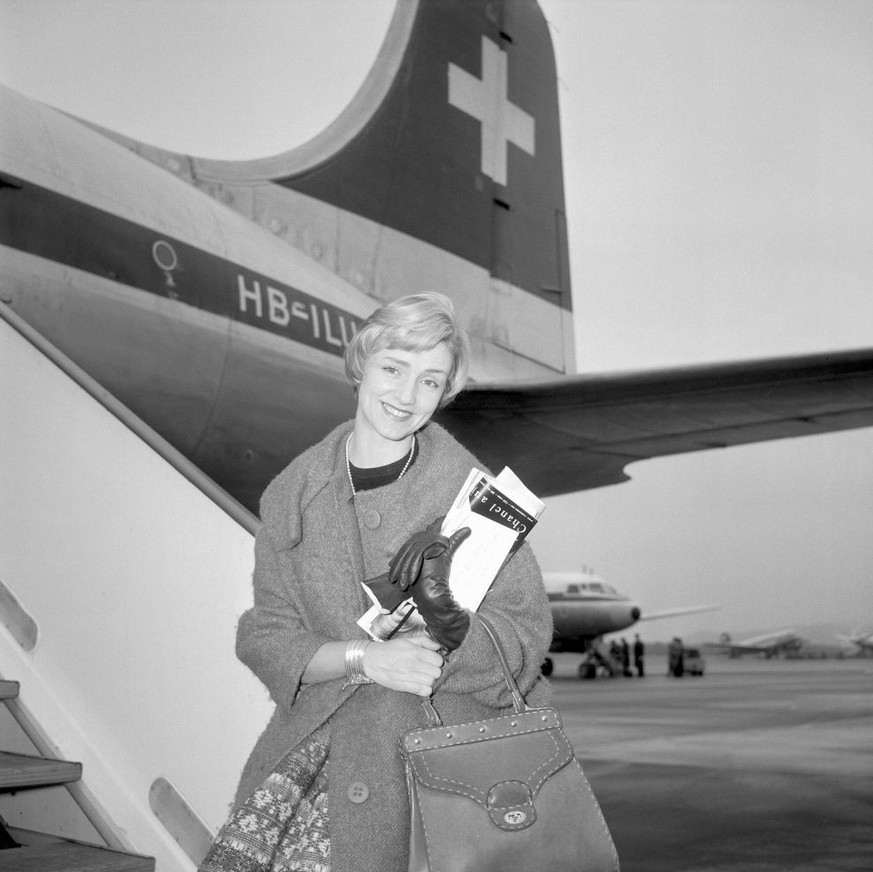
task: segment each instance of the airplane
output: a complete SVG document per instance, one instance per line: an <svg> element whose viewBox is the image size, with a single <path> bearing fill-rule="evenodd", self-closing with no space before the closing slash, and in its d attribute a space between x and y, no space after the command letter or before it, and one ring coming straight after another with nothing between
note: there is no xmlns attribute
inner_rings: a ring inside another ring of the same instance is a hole
<svg viewBox="0 0 873 872"><path fill-rule="evenodd" d="M492 469L509 465L536 494L546 497L625 481L627 464L648 458L873 425L873 349L620 373L576 374L556 71L548 25L536 3L493 0L400 0L373 69L348 107L321 135L286 153L251 161L206 160L135 141L0 87L0 316L17 331L20 321L53 345L227 492L214 498L224 510L228 494L253 513L264 486L288 461L353 413L353 396L343 373L342 350L362 320L383 301L420 289L450 294L471 339L471 386L441 416L440 421ZM161 763L160 772L138 775L155 806L135 819L143 829L169 809L167 834L180 816L197 823L181 799L189 790L217 821L216 769L227 783L238 774L239 730L251 721L255 691L232 668L230 647L207 651L226 665L172 698L166 686L132 700L125 694L154 675L177 689L156 666L161 641L186 644L166 613L110 616L122 639L149 634L152 645L126 646L116 664L100 631L66 640L48 630L71 615L101 619L92 602L82 609L77 587L48 576L33 581L23 606L40 596L39 655L9 661L33 677L51 651L72 662L78 683L107 672L106 694L55 718L69 731L102 702L100 726L130 714L142 724L131 760L141 761L147 748ZM180 763L178 732L191 713L166 709L177 699L221 700L224 730L211 730L213 743L228 740L228 752L201 768L188 747ZM132 802L126 771L105 771L121 739L96 731L107 747L90 767L116 816ZM44 712L67 686L47 674L33 698ZM102 591L135 601L143 581L124 578ZM168 835L139 843L152 853L176 851ZM205 595L197 607L214 615L217 599ZM187 789L171 792L175 777Z"/></svg>
<svg viewBox="0 0 873 872"><path fill-rule="evenodd" d="M603 635L629 628L638 622L719 610L717 605L694 606L643 613L638 603L618 591L601 577L585 569L581 572L544 572L544 578L554 624L554 635L550 653L581 653L583 657L576 672L581 680L595 678L599 666L610 674L614 674L614 665L600 652L598 644ZM546 657L542 671L547 677L553 673L554 665L552 658Z"/></svg>
<svg viewBox="0 0 873 872"><path fill-rule="evenodd" d="M375 65L353 101L327 130L291 152L252 161L207 160L169 152L100 128L4 89L0 95L3 128L0 137L0 299L253 512L265 484L294 456L352 413L352 395L342 371L342 349L362 319L381 302L418 288L441 290L453 297L473 347L472 384L439 419L488 466L509 465L541 497L627 481L626 465L646 458L873 425L873 349L622 373L576 374L555 63L547 24L536 3L399 2Z"/></svg>
<svg viewBox="0 0 873 872"><path fill-rule="evenodd" d="M848 647L852 647L854 655L861 657L873 656L873 632L863 633L859 631L855 631L854 633L846 635L839 635L838 638Z"/></svg>
<svg viewBox="0 0 873 872"><path fill-rule="evenodd" d="M732 641L729 633L723 633L718 642L703 643L708 647L717 648L728 653L731 658L740 657L747 653L762 654L769 659L782 653L789 655L796 653L804 645L804 640L791 629L783 629L737 641Z"/></svg>

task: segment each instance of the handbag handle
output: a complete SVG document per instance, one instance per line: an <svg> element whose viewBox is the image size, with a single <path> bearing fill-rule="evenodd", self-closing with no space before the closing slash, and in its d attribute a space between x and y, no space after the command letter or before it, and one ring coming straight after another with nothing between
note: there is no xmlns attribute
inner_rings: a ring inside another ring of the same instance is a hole
<svg viewBox="0 0 873 872"><path fill-rule="evenodd" d="M503 648L490 622L482 614L477 616L495 648L504 676L505 681L512 696L514 712L520 714L528 709L511 670ZM441 719L430 698L422 701L422 703L431 726L438 726L442 725Z"/></svg>

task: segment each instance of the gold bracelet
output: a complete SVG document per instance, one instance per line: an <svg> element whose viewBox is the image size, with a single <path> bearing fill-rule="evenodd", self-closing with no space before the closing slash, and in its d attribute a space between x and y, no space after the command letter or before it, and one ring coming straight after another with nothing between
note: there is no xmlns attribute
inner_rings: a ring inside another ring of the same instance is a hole
<svg viewBox="0 0 873 872"><path fill-rule="evenodd" d="M353 684L368 684L374 682L366 674L364 670L364 653L371 640L355 640L348 643L345 654L345 670L348 683Z"/></svg>

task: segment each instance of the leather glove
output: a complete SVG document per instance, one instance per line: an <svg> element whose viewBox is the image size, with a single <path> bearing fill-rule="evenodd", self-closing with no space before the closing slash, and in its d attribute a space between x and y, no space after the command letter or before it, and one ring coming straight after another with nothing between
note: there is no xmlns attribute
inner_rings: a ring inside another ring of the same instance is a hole
<svg viewBox="0 0 873 872"><path fill-rule="evenodd" d="M388 579L390 583L399 585L401 590L405 591L415 583L421 571L423 560L427 557L435 557L449 547L449 540L439 532L444 518L439 517L424 529L413 534L398 550L389 563Z"/></svg>
<svg viewBox="0 0 873 872"><path fill-rule="evenodd" d="M368 631L373 635L384 640L392 638L400 632L405 632L415 625L406 623L416 610L411 605L405 610L398 611L398 608L409 600L409 593L401 590L397 584L392 584L388 578L389 574L385 573L377 577L365 580L363 584L367 586L378 601L383 613L372 620Z"/></svg>
<svg viewBox="0 0 873 872"><path fill-rule="evenodd" d="M439 532L444 517L439 517L424 529L413 534L398 550L389 563L389 572L364 581L379 601L381 606L391 612L410 597L407 591L417 580L425 554L435 556L445 550L448 546L449 540Z"/></svg>
<svg viewBox="0 0 873 872"><path fill-rule="evenodd" d="M369 587L378 600L381 607L392 613L404 602L409 598L409 594L404 592L397 584L392 583L389 579L388 574L385 573L377 577L365 580L364 584Z"/></svg>
<svg viewBox="0 0 873 872"><path fill-rule="evenodd" d="M447 539L447 546L432 557L423 556L421 572L412 589L412 598L427 626L430 635L449 652L455 650L466 636L470 621L469 615L457 602L451 592L448 580L454 553L460 545L470 534L470 528L464 526Z"/></svg>

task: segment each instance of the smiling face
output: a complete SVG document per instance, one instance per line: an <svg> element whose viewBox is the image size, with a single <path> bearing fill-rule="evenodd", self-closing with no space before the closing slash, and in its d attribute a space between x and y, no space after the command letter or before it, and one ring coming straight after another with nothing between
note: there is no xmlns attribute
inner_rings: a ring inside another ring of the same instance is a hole
<svg viewBox="0 0 873 872"><path fill-rule="evenodd" d="M425 425L439 406L452 366L452 357L445 344L441 343L431 349L419 351L386 348L373 352L365 362L362 379L358 388L358 398L353 441L353 462L360 466L375 466L393 462L410 450L412 435Z"/></svg>

